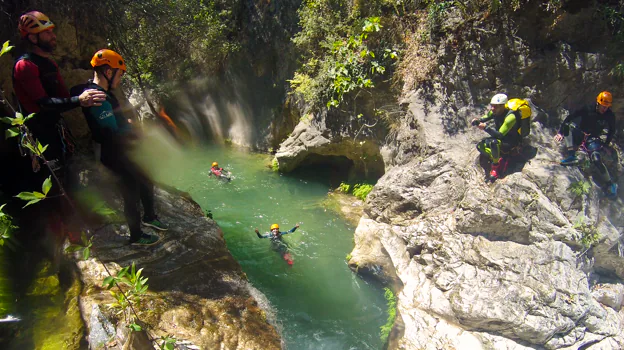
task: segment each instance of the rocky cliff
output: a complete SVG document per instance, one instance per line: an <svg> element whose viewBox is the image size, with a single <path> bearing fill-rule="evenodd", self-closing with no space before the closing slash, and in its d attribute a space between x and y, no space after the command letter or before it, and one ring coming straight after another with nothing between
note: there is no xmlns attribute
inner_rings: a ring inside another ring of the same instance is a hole
<svg viewBox="0 0 624 350"><path fill-rule="evenodd" d="M558 11L547 10L545 2L527 2L521 9L467 14L456 6L441 15L440 26L434 34L423 29L427 13L416 14L420 22L406 36L407 46L399 72L404 83L401 115L383 140L377 142L386 170L367 199L365 212L355 233L355 245L349 265L356 271L392 284L398 293L398 315L388 348L411 349L618 349L624 347L624 312L622 308L624 268L624 240L622 236L621 197L611 201L602 197L601 179L593 173L559 166L560 150L551 138L568 111L594 99L599 90L611 90L616 98L613 109L618 114L622 107L619 84L611 73L613 59L598 41L608 38L597 8L581 2L567 2ZM491 95L502 92L534 101L532 134L522 153L513 160L505 178L487 185L475 145L486 134L469 126L470 118L480 116ZM321 135L334 135L338 129L325 130L319 120L300 124L275 156L281 165L312 153L351 156L357 152L330 139L323 143ZM621 171L618 148L610 157L610 171L618 178ZM586 193L576 194L570 189L586 180L591 186ZM436 35L429 43L418 39L426 35Z"/></svg>
<svg viewBox="0 0 624 350"><path fill-rule="evenodd" d="M391 168L368 196L366 213L356 231L356 245L349 263L354 269L387 278L396 275L400 286L398 309L404 333L393 347L408 349L482 348L486 349L563 348L580 348L615 349L624 345L623 319L621 298L624 261L622 254L620 199L613 201L600 197L601 190L594 184L589 195L578 198L567 189L572 184L585 178L579 169L558 166L559 152L550 142L551 134L535 123L529 148L537 147L537 154L525 153L526 160L517 161L507 176L491 185L485 183L474 144L484 135L479 131L471 131L451 137L445 133L443 116L425 112L422 101L414 96L409 101L409 111L413 114L419 128L413 131L421 153L404 165ZM580 243L586 233L576 225L581 217L601 234L599 241L589 250Z"/></svg>

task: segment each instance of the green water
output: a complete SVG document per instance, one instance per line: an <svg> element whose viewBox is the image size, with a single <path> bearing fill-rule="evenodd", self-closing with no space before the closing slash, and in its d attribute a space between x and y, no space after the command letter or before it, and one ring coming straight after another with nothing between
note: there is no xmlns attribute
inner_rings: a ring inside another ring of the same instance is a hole
<svg viewBox="0 0 624 350"><path fill-rule="evenodd" d="M228 247L247 275L252 284L266 295L276 313L280 329L287 349L381 349L379 327L384 324L387 314L382 289L359 278L349 270L344 257L352 250L354 228L322 204L330 187L326 180L330 174L314 171L307 171L297 175L287 176L274 173L267 166L271 160L268 156L243 152L232 148L209 147L201 150L181 152L164 157L159 148L151 148L152 157L170 159L166 163L160 162L155 174L156 179L188 192L206 210L211 210L216 221L223 230ZM299 222L302 226L294 233L284 236L294 260L293 266L289 266L271 246L269 239L259 239L253 231L256 227L264 234L272 223L279 223L281 231L286 231ZM232 181L228 182L208 176L210 165L213 161L232 173Z"/></svg>

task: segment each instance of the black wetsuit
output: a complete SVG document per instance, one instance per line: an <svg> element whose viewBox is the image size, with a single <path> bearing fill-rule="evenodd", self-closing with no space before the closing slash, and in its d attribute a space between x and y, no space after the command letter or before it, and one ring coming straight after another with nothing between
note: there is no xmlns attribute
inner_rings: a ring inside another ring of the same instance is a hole
<svg viewBox="0 0 624 350"><path fill-rule="evenodd" d="M131 236L131 241L136 241L141 237L142 233L140 226L141 220L139 202L143 203L145 221L151 221L156 217L154 207L154 193L153 184L143 171L128 157L129 143L133 137L131 124L123 113L116 97L112 94L90 80L87 84L80 85L72 88L72 93L80 93L87 89L97 89L106 93L106 100L100 105L82 109L92 134L92 138L101 145L101 162L120 178L120 187L124 202L124 212L129 228Z"/></svg>

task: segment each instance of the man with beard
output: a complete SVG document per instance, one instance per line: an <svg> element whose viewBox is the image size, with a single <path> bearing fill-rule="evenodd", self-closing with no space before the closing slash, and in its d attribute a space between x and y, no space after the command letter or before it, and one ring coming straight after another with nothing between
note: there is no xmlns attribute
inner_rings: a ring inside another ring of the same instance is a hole
<svg viewBox="0 0 624 350"><path fill-rule="evenodd" d="M57 64L49 58L57 45L56 36L53 30L55 26L46 15L37 11L32 11L21 15L18 27L27 52L18 58L13 69L13 87L19 103L19 111L25 116L36 112L35 116L26 123L34 137L43 145L48 147L44 154L50 166L62 180L67 160L73 151L73 144L69 136L69 131L60 113L80 106L87 107L101 104L106 97L103 92L93 89L85 91L78 96L71 96L61 76ZM40 188L42 181L50 175L47 170L34 160L29 159L24 171L16 182L10 183L13 189L21 191L31 191Z"/></svg>
<svg viewBox="0 0 624 350"><path fill-rule="evenodd" d="M87 107L101 104L106 98L105 93L93 89L85 91L78 96L71 96L60 74L57 64L50 58L57 45L56 36L53 30L55 26L46 15L37 11L31 11L22 15L19 20L18 27L26 52L18 58L14 66L12 75L14 92L18 100L18 110L25 116L35 112L35 116L26 122L34 140L38 141L47 148L44 153L48 165L59 179L67 186L67 161L73 151L70 133L60 113L81 106ZM3 163L11 165L4 168L2 172L2 192L12 196L23 191L31 192L40 190L45 179L52 176L47 166L33 155L28 156L28 151L23 147L17 148L26 134L9 140L7 145L11 151ZM48 199L19 211L20 223L20 230L32 240L49 230L62 236L69 210L62 210L67 203L59 195L60 189L57 183L53 182L52 190L48 194Z"/></svg>

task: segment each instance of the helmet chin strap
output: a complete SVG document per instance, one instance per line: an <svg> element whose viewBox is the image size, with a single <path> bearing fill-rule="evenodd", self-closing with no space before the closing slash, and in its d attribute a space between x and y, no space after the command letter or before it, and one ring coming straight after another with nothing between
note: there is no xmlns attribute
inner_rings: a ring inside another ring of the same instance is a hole
<svg viewBox="0 0 624 350"><path fill-rule="evenodd" d="M113 73L111 78L109 79L105 74L104 76L108 84L108 90L113 90L112 83L115 77L118 70L118 68L114 68L113 70L112 68Z"/></svg>

